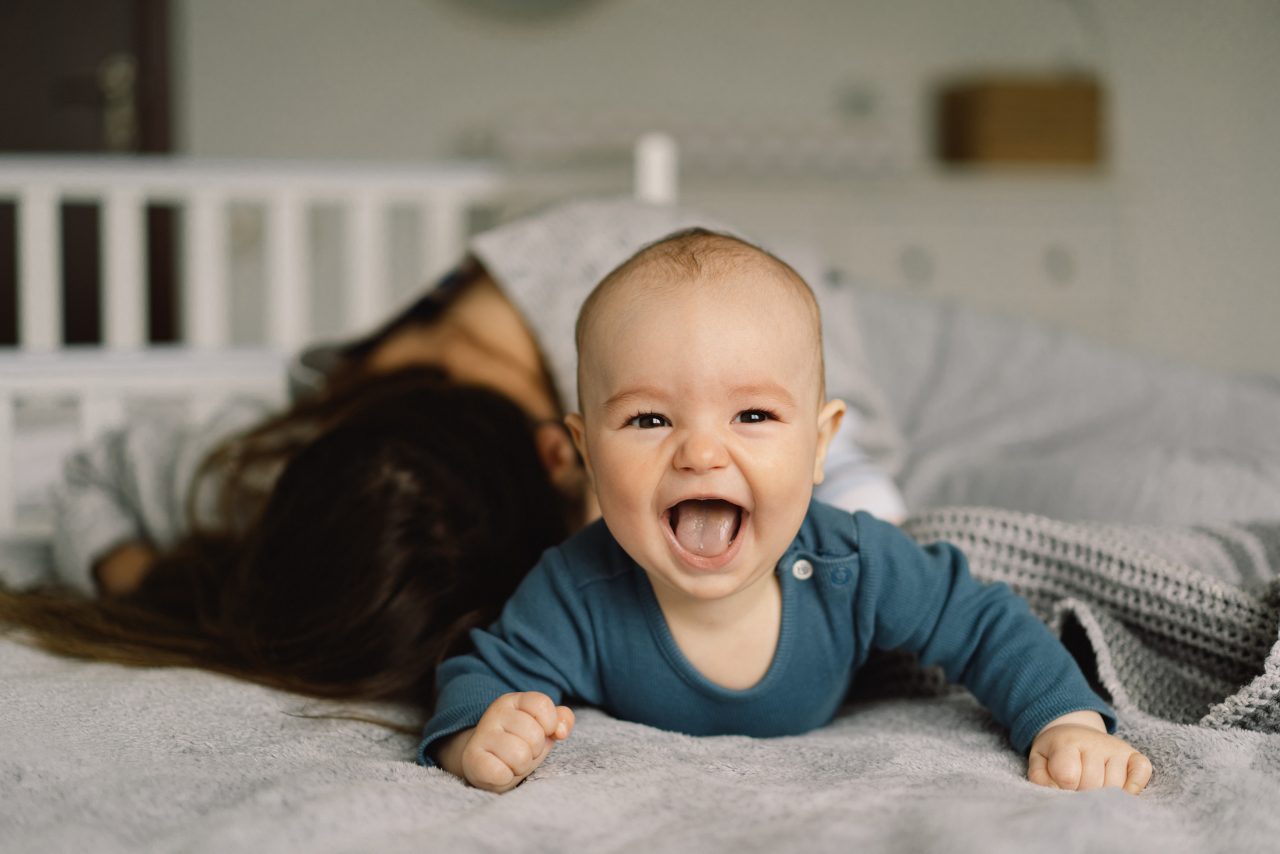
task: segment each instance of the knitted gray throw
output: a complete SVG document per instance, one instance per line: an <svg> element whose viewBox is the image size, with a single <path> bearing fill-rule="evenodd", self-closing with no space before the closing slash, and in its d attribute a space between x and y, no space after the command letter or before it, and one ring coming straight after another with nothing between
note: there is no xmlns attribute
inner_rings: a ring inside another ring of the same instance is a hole
<svg viewBox="0 0 1280 854"><path fill-rule="evenodd" d="M1167 528L1067 523L1031 515L991 509L947 508L917 514L903 526L909 535L923 543L946 539L966 552L975 578L1004 582L1029 601L1033 610L1059 634L1121 712L1134 708L1168 720L1217 728L1235 727L1270 732L1280 731L1280 578L1280 521L1228 526Z"/></svg>

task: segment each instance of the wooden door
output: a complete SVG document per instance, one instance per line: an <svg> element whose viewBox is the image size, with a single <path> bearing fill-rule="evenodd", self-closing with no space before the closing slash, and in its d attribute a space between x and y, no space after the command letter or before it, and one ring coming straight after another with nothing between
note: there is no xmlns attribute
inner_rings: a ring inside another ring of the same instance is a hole
<svg viewBox="0 0 1280 854"><path fill-rule="evenodd" d="M0 153L163 153L171 151L168 0L4 0L0 5L0 59L6 79L0 90ZM99 253L100 214L96 205L64 204L62 210L64 340L71 344L101 342ZM174 212L155 205L147 213L147 266L151 341L174 341L176 330ZM16 344L17 272L15 207L0 203L0 344Z"/></svg>

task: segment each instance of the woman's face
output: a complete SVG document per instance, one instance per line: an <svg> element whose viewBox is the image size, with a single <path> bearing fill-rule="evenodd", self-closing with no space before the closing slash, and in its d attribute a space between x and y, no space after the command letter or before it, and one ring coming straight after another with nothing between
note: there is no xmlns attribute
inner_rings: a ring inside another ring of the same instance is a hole
<svg viewBox="0 0 1280 854"><path fill-rule="evenodd" d="M450 377L462 383L484 386L500 393L512 400L536 420L554 419L559 408L546 383L540 376L541 365L531 369L527 364L510 353L460 329L434 326L409 327L389 338L372 353L367 364L370 371L377 373L388 373L410 366L431 366L440 368Z"/></svg>
<svg viewBox="0 0 1280 854"><path fill-rule="evenodd" d="M519 313L487 274L482 273L456 296L436 322L405 327L390 336L368 355L367 369L378 374L416 365L438 367L459 382L484 386L508 397L524 410L536 424L536 442L552 483L575 504L584 504L585 510L576 523L584 523L598 516L594 499L572 443L561 424L563 411L533 335Z"/></svg>

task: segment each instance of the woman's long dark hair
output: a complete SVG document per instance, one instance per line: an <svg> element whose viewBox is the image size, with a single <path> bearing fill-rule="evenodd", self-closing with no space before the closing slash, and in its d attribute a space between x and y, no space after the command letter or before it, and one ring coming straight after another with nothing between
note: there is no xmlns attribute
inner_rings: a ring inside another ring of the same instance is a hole
<svg viewBox="0 0 1280 854"><path fill-rule="evenodd" d="M431 702L437 663L466 647L468 629L489 623L542 551L568 534L570 503L553 487L537 451L533 425L518 406L498 393L450 381L437 372L418 369L362 380L309 400L227 443L210 456L197 483L216 493L215 526L202 523L159 558L136 591L118 599L89 600L56 588L24 593L0 592L0 619L46 649L62 654L134 665L194 665L314 696Z"/></svg>

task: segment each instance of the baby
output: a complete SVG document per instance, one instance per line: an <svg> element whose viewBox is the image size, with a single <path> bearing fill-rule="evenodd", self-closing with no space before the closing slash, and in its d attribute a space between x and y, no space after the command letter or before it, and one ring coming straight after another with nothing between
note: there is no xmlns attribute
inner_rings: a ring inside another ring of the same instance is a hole
<svg viewBox="0 0 1280 854"><path fill-rule="evenodd" d="M627 720L691 734L741 734L763 737L802 733L830 722L844 700L855 673L873 649L910 649L968 687L1009 730L1014 747L1029 756L1028 779L1046 786L1071 789L1120 787L1137 794L1152 774L1148 759L1114 735L1114 714L1090 688L1067 650L1005 585L981 585L969 576L965 557L948 543L921 548L890 524L812 501L828 445L839 427L846 405L825 397L818 307L806 284L786 263L734 237L692 229L645 247L606 277L583 305L577 325L580 412L566 421L593 481L603 518L542 557L489 630L473 632L475 652L446 661L439 670L440 693L419 754L478 787L502 793L520 783L573 728L574 715L560 700L574 698Z"/></svg>

